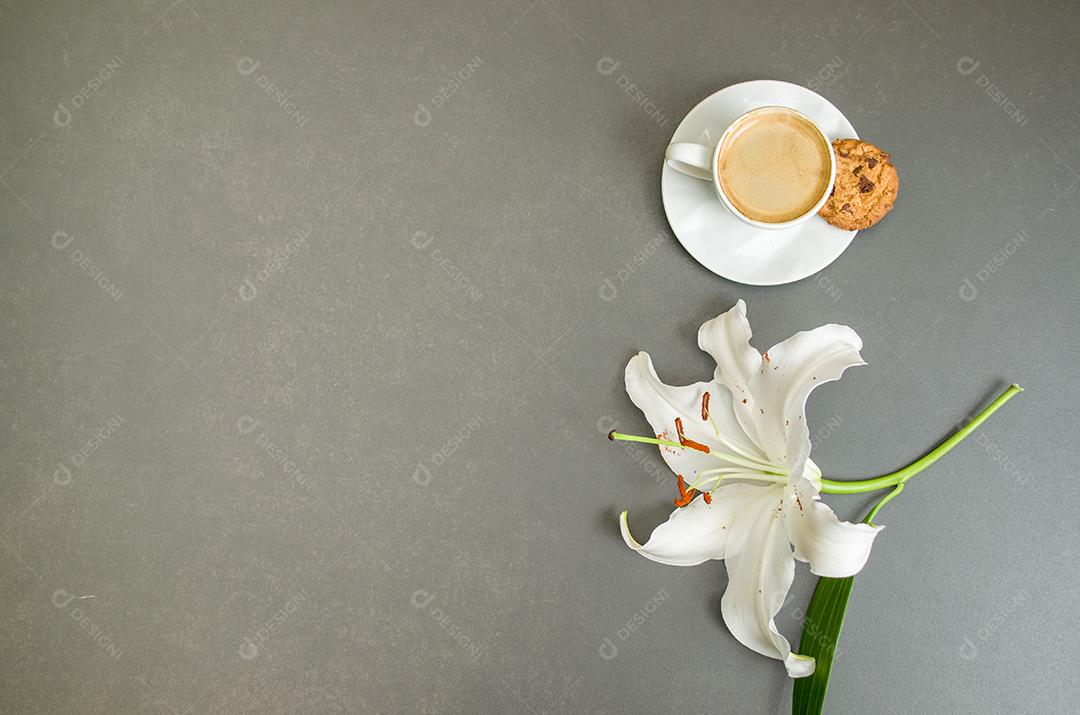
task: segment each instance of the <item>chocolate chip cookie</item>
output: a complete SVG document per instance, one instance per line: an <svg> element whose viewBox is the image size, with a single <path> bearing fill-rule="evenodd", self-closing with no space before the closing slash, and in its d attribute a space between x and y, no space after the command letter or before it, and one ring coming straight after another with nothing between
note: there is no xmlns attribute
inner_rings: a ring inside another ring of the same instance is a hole
<svg viewBox="0 0 1080 715"><path fill-rule="evenodd" d="M833 191L819 213L824 218L831 224L844 230L855 230L868 228L882 219L893 207L898 191L898 174L895 167L889 162L890 155L869 142L856 139L837 139L832 142L837 164L836 178Z"/></svg>

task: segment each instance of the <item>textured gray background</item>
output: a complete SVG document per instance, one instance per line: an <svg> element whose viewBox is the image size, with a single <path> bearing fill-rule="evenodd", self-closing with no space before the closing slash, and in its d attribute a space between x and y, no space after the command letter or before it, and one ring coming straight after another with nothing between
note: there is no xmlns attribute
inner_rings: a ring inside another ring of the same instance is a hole
<svg viewBox="0 0 1080 715"><path fill-rule="evenodd" d="M791 692L782 667L737 645L718 617L724 567L664 568L630 553L617 536L616 511L627 507L641 536L667 515L675 489L653 450L604 441L612 420L630 432L648 429L622 390L622 367L637 348L651 351L668 382L703 380L712 367L693 339L698 324L745 297L760 348L823 322L849 323L864 337L869 364L813 395L809 411L817 462L834 478L869 476L903 466L1014 380L1028 389L882 513L886 529L855 588L829 702L835 712L1063 712L1080 697L1077 677L1076 355L1080 9L1073 2L835 3L823 12L772 2L572 3L556 0L440 4L417 2L245 3L145 0L103 3L6 2L0 12L0 282L2 435L0 711L179 713L249 710L327 712L786 712ZM777 78L815 87L844 111L861 133L892 152L903 181L896 210L818 276L781 288L738 287L703 270L672 239L659 202L660 156L680 117L705 96L730 82ZM779 626L794 639L814 578L801 566ZM859 517L868 499L829 497L842 516ZM620 63L613 74L597 72L603 57ZM606 638L619 648L616 658L600 657Z"/></svg>

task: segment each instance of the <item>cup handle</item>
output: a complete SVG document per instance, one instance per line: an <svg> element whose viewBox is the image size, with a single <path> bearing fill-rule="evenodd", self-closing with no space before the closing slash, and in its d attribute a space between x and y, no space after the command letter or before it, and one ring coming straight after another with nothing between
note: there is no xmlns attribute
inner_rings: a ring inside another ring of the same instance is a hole
<svg viewBox="0 0 1080 715"><path fill-rule="evenodd" d="M668 165L680 172L692 177L708 181L713 181L712 159L713 149L705 145L688 142L676 142L668 145L665 156Z"/></svg>

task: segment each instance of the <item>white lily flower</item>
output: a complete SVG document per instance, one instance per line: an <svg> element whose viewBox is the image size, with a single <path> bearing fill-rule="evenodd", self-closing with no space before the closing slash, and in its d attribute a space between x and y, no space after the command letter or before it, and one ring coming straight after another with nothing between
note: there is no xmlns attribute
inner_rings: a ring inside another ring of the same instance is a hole
<svg viewBox="0 0 1080 715"><path fill-rule="evenodd" d="M828 506L820 502L821 472L809 458L811 444L805 417L805 400L817 385L838 379L847 367L865 364L860 355L862 339L848 326L828 325L792 336L761 355L748 343L752 334L741 299L731 310L704 324L698 333L699 346L717 361L714 380L681 387L666 386L658 377L648 354L641 352L628 362L625 378L629 397L644 413L661 444L662 457L679 478L680 505L643 546L631 536L624 511L620 518L623 537L630 547L653 561L686 567L714 559L724 559L730 580L722 600L722 613L729 630L744 645L761 654L784 661L790 677L805 677L814 672L814 659L794 653L773 622L794 579L794 559L809 563L811 572L824 577L848 577L862 570L880 527L840 521Z"/></svg>

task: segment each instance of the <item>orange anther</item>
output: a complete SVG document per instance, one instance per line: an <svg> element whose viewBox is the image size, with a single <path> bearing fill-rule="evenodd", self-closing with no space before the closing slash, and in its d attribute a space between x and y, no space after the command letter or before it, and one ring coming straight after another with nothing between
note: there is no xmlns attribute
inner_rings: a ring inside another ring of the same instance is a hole
<svg viewBox="0 0 1080 715"><path fill-rule="evenodd" d="M707 454L711 451L708 446L685 437L681 418L677 417L675 420L676 429L679 443L683 446L697 450Z"/></svg>
<svg viewBox="0 0 1080 715"><path fill-rule="evenodd" d="M680 494L680 498L674 500L674 506L679 507L683 507L689 504L693 500L697 493L697 489L687 489L685 481L682 475L677 475L677 483Z"/></svg>

